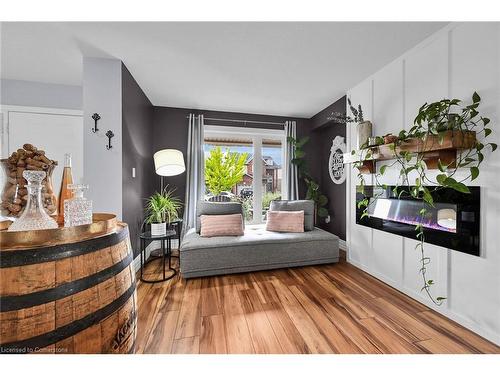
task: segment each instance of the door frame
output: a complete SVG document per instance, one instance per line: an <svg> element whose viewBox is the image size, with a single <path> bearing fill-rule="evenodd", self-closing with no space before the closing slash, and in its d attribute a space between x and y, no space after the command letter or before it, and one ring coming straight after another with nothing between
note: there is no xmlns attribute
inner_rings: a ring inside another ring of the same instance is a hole
<svg viewBox="0 0 500 375"><path fill-rule="evenodd" d="M29 113L42 114L59 115L81 117L83 122L83 110L41 107L18 106L14 105L0 105L0 132L1 136L0 149L0 158L7 158L12 151L10 150L9 137L9 113Z"/></svg>

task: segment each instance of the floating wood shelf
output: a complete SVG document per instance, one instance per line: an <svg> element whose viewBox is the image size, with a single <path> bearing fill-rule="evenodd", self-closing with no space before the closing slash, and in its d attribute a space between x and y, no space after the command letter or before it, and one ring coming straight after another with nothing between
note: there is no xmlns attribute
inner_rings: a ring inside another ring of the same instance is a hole
<svg viewBox="0 0 500 375"><path fill-rule="evenodd" d="M394 144L386 144L359 150L354 154L348 153L343 154L344 164L350 164L363 160L363 164L360 168L361 173L368 174L376 172L376 161L394 160L396 155L406 152L416 155L419 154L424 154L423 159L426 164L428 169L438 169L438 159L443 164L447 165L451 168L455 168L457 150L474 148L477 142L476 133L471 131L464 132L458 131L448 131L443 134L441 143L437 135L428 136L425 141L418 139L409 139L395 147ZM371 156L366 158L368 151L371 151Z"/></svg>

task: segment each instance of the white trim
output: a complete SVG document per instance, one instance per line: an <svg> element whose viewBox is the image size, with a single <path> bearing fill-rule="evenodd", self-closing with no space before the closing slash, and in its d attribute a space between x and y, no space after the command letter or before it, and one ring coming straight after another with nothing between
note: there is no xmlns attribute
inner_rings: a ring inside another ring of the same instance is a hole
<svg viewBox="0 0 500 375"><path fill-rule="evenodd" d="M59 115L81 117L83 118L83 111L81 110L61 109L57 108L35 107L8 105L4 105L0 104L0 125L0 133L1 137L0 146L0 157L4 158L8 157L9 151L9 135L10 131L9 126L9 113L29 113L44 114Z"/></svg>
<svg viewBox="0 0 500 375"><path fill-rule="evenodd" d="M83 110L64 109L60 108L38 107L19 106L13 105L6 105L0 104L0 112L21 112L28 113L51 114L68 115L79 116L83 116Z"/></svg>
<svg viewBox="0 0 500 375"><path fill-rule="evenodd" d="M204 131L205 137L207 134L222 135L230 137L234 135L239 135L254 136L256 135L268 137L277 138L284 140L285 138L285 134L284 129L267 129L244 127L230 126L208 125L204 125Z"/></svg>
<svg viewBox="0 0 500 375"><path fill-rule="evenodd" d="M258 224L262 223L262 201L263 193L262 182L262 178L263 177L259 178L255 176L263 176L263 170L261 162L255 162L262 160L262 137L255 135L252 138L253 147L254 151L253 160L254 160L253 167L253 174L254 178L252 179L253 197L253 217L252 224Z"/></svg>
<svg viewBox="0 0 500 375"><path fill-rule="evenodd" d="M347 245L345 240L339 239L339 249L347 252Z"/></svg>

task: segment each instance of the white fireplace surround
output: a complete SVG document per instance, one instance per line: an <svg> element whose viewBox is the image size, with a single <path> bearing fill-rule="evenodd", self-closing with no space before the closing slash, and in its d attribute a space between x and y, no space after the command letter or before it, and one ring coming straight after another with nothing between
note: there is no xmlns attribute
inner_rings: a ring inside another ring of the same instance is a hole
<svg viewBox="0 0 500 375"><path fill-rule="evenodd" d="M349 167L347 179L347 222L346 229L347 261L497 344L500 344L500 249L498 242L500 211L500 150L493 154L487 153L478 179L468 185L481 186L481 257L476 257L429 244L425 245L426 253L432 260L428 270L428 277L436 282L433 293L447 297L446 301L440 308L433 305L421 290L422 283L419 271L419 252L414 250L416 241L355 224L355 189L357 182L357 172ZM500 83L500 23L453 23L433 35L350 90L348 94L354 104L362 104L366 119L372 121L374 135L397 134L402 129L409 129L420 106L424 103L451 97L469 101L475 89L482 98L481 113L490 118L494 132L489 142L500 143L499 119L500 103L499 91ZM385 172L382 182L390 185L396 183L400 171L394 168ZM356 127L348 125L347 134L348 151L356 147ZM370 175L366 175L367 185L372 183Z"/></svg>

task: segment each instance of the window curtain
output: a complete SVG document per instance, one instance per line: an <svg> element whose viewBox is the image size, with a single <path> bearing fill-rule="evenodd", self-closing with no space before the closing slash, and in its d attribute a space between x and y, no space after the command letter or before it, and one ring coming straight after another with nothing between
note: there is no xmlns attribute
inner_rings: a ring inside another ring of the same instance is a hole
<svg viewBox="0 0 500 375"><path fill-rule="evenodd" d="M287 174L286 199L293 200L299 199L298 186L298 171L297 166L291 163L291 160L295 157L294 148L292 144L288 140L289 136L296 139L296 121L285 121L285 132L287 141L286 145L285 154L285 160L287 164Z"/></svg>
<svg viewBox="0 0 500 375"><path fill-rule="evenodd" d="M203 149L204 139L203 132L204 120L203 115L197 116L191 113L189 116L188 132L187 157L185 203L183 222L183 226L184 232L189 229L195 227L196 221L196 207L198 200L202 199L204 194L204 154Z"/></svg>

